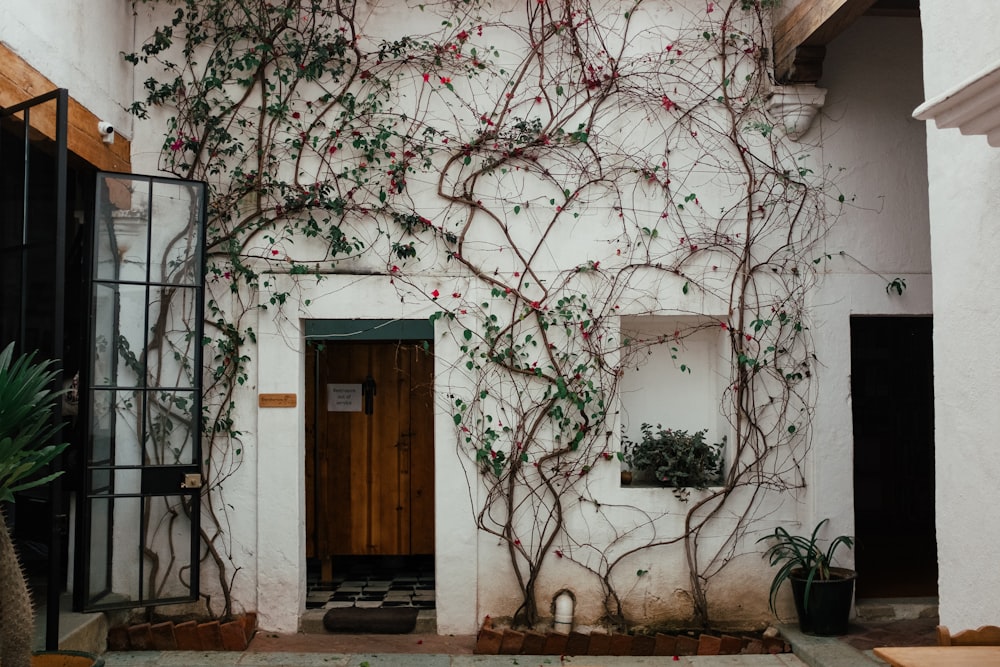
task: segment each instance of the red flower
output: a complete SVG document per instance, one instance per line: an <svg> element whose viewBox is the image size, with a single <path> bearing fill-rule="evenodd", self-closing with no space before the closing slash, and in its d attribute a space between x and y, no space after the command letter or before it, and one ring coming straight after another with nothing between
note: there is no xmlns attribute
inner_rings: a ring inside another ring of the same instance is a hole
<svg viewBox="0 0 1000 667"><path fill-rule="evenodd" d="M174 141L170 145L170 149L174 151L178 151L182 148L184 143L183 138L179 137Z"/></svg>
<svg viewBox="0 0 1000 667"><path fill-rule="evenodd" d="M465 41L469 38L469 34L464 30L462 30L459 34L458 32L457 38L460 42L464 42Z"/></svg>
<svg viewBox="0 0 1000 667"><path fill-rule="evenodd" d="M275 256L279 254L279 250L273 248L271 252L272 256Z"/></svg>
<svg viewBox="0 0 1000 667"><path fill-rule="evenodd" d="M428 82L430 77L429 73L424 73L423 76L423 80L426 82Z"/></svg>
<svg viewBox="0 0 1000 667"><path fill-rule="evenodd" d="M661 102L663 107L668 111L674 108L675 103L669 99L666 95L664 95Z"/></svg>
<svg viewBox="0 0 1000 667"><path fill-rule="evenodd" d="M450 77L440 77L440 82L445 85L447 85L451 83L451 81Z"/></svg>
<svg viewBox="0 0 1000 667"><path fill-rule="evenodd" d="M398 266L396 265L392 265L391 269L390 267L390 272L392 273L396 273L400 270Z"/></svg>
<svg viewBox="0 0 1000 667"><path fill-rule="evenodd" d="M453 298L457 298L456 299L461 297L461 294L458 292L454 292L452 295Z"/></svg>
<svg viewBox="0 0 1000 667"><path fill-rule="evenodd" d="M292 113L292 118L295 119L299 119L300 117L300 113L296 111Z"/></svg>
<svg viewBox="0 0 1000 667"><path fill-rule="evenodd" d="M437 299L440 295L439 291L435 288L431 293L431 295L433 299Z"/></svg>
<svg viewBox="0 0 1000 667"><path fill-rule="evenodd" d="M706 12L711 14L714 10L714 3L712 2L708 2Z"/></svg>

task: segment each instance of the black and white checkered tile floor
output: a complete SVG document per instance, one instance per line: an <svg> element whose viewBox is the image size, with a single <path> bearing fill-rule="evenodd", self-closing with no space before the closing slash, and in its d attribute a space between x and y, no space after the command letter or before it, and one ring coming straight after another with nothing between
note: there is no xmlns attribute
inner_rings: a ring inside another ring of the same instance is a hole
<svg viewBox="0 0 1000 667"><path fill-rule="evenodd" d="M433 558L379 559L353 558L335 560L333 581L320 582L319 572L311 568L309 574L307 604L308 609L355 607L416 607L422 609L435 609L435 584Z"/></svg>

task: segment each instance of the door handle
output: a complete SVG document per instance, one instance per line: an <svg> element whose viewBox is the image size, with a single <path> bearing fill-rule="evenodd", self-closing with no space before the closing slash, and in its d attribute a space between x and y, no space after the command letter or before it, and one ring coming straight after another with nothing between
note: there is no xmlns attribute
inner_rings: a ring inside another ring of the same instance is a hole
<svg viewBox="0 0 1000 667"><path fill-rule="evenodd" d="M362 383L362 387L364 407L364 413L367 415L373 415L374 398L376 391L376 383L371 374L368 374Z"/></svg>

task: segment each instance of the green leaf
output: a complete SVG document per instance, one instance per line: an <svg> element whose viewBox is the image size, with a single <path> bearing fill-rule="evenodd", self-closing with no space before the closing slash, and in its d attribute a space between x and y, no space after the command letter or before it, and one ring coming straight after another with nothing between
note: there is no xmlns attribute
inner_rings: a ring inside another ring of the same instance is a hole
<svg viewBox="0 0 1000 667"><path fill-rule="evenodd" d="M453 415L453 420L455 425L459 425L462 421L462 417L460 413L457 413Z"/></svg>
<svg viewBox="0 0 1000 667"><path fill-rule="evenodd" d="M520 205L515 205L513 209L513 210L515 214L519 214L521 209Z"/></svg>

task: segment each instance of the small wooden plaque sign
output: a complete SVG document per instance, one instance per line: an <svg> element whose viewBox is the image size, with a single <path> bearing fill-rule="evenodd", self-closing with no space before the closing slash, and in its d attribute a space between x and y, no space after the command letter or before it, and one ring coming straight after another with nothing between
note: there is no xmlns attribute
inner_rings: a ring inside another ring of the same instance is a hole
<svg viewBox="0 0 1000 667"><path fill-rule="evenodd" d="M296 407L297 403L297 395L294 393L271 393L265 394L263 393L258 395L258 405L262 408L287 408Z"/></svg>

